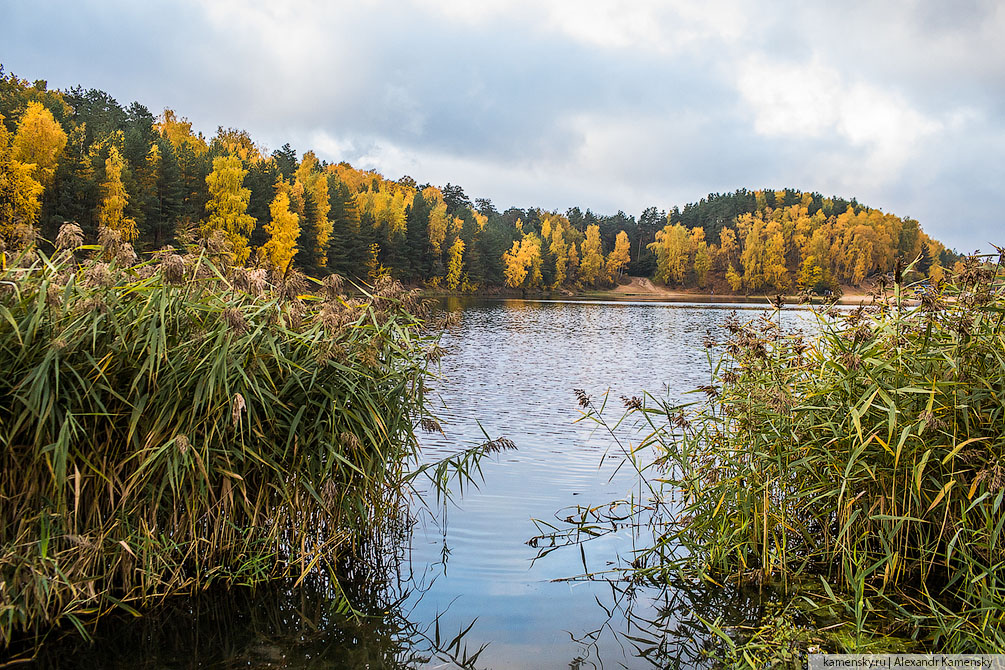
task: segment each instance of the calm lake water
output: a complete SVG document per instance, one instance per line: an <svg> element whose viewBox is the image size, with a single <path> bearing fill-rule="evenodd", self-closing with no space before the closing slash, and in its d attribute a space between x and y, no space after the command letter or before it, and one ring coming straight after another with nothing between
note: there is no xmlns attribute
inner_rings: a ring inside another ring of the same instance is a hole
<svg viewBox="0 0 1005 670"><path fill-rule="evenodd" d="M542 556L528 541L539 533L534 519L555 522L577 505L599 505L626 495L637 482L633 471L624 467L610 435L582 417L573 389L583 389L598 402L609 392L608 415L616 420L623 411L620 396L641 396L645 391L683 401L699 398L685 393L710 380L704 338L707 333L724 340L723 324L735 309L742 320L755 319L765 307L739 304L714 304L449 299L442 307L460 312L460 324L444 334L440 378L433 384L444 433L422 436L424 459L429 463L485 441L484 434L511 439L517 448L484 460L480 484L444 506L431 495L414 504L415 525L399 579L386 586L402 601L385 605L409 623L412 638L389 622L351 628L324 608L324 587L308 594L280 588L259 596L230 595L193 604L135 623L101 628L96 646L71 654L79 667L137 667L137 656L147 660L146 667L385 667L388 654L404 661L415 639L434 640L438 626L441 648L467 628L453 655L473 653L486 644L475 665L482 668L650 668L679 657L686 668L702 644L702 633L689 619L691 609L746 618L759 607L756 594L654 591L598 580L568 580L584 573L608 570L630 559L634 539L628 529L612 533L581 547L565 547ZM785 310L781 321L786 330L805 324L807 312ZM412 660L416 667L455 667L441 658ZM64 666L47 655L39 665ZM631 440L630 426L619 433Z"/></svg>
<svg viewBox="0 0 1005 670"><path fill-rule="evenodd" d="M633 538L629 530L609 534L584 546L559 549L535 561L539 551L525 543L538 533L533 518L553 522L568 515L570 507L599 505L626 496L638 478L630 467L622 467L615 441L594 422L584 421L573 389L584 389L598 404L607 392L609 419L616 420L623 412L622 396L640 396L646 391L683 402L700 398L687 392L710 381L708 357L702 342L707 333L724 340L724 323L735 309L742 320L755 319L765 308L753 305L574 301L449 301L445 307L461 311L461 325L445 334L440 390L445 435L424 438L425 458L433 459L484 439L482 433L512 439L518 448L483 466L484 482L447 510L446 544L450 551L445 564L438 565L444 540L441 529L431 524L415 529L412 564L434 566L440 573L415 612L421 619L443 611L441 626L451 631L478 618L467 637L470 644L490 643L480 658L488 668L653 667L649 661L635 657L623 614L608 612L631 601L634 617L656 617L665 595L638 592L620 600L605 581L566 581L571 577L612 568L632 552ZM782 326L794 328L804 321L806 312L784 311Z"/></svg>

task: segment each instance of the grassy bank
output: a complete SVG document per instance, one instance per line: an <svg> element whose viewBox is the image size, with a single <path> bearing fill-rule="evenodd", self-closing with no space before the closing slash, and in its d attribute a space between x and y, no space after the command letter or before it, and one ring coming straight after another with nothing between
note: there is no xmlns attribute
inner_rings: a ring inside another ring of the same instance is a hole
<svg viewBox="0 0 1005 670"><path fill-rule="evenodd" d="M405 465L416 449L413 427L425 420L423 380L434 343L422 333L415 296L386 281L359 297L347 298L337 276L313 287L304 276L269 277L263 271L223 270L226 250L211 246L180 255L171 249L139 264L130 247L106 231L101 246L82 247L78 228L63 228L53 258L32 248L3 252L0 290L0 642L68 621L81 629L109 608L137 608L172 594L195 592L215 583L256 584L279 576L297 579L314 570L333 574L336 561L359 551L359 539L374 532L397 511Z"/></svg>
<svg viewBox="0 0 1005 670"><path fill-rule="evenodd" d="M918 304L908 305L899 270L872 306L847 313L818 313L819 336L784 333L770 317L750 323L732 322L724 343L707 340L712 376L701 401L683 407L652 397L626 399L630 414L649 428L641 447L655 449L656 462L642 470L649 487L646 503L629 503L636 524L652 530L651 546L634 554L628 578L660 585L683 580L716 588L753 586L785 595L767 620L742 623L707 619L707 628L721 638L717 655L728 665L754 667L816 648L831 651L905 649L947 652L1000 652L1005 649L1005 395L1005 277L999 259L970 258L951 282L927 291ZM595 526L605 512L590 511L579 523Z"/></svg>

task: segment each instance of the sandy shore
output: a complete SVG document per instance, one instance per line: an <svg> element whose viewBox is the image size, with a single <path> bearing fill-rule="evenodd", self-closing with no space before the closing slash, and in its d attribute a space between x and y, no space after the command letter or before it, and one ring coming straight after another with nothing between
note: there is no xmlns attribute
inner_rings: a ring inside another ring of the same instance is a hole
<svg viewBox="0 0 1005 670"><path fill-rule="evenodd" d="M713 293L696 289L673 289L657 285L647 278L637 277L632 277L630 282L606 291L590 292L589 295L598 297L607 296L620 299L630 298L635 299L652 299L726 302L732 300L754 301L762 299L766 302L771 296L754 294L748 295ZM838 302L842 304L858 304L871 302L871 296L860 290L846 287L842 296ZM793 303L797 301L797 296L788 296L786 302Z"/></svg>

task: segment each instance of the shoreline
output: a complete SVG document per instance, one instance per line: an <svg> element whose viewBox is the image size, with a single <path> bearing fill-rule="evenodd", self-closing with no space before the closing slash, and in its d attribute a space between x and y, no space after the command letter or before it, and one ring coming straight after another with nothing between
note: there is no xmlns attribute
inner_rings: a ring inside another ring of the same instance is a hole
<svg viewBox="0 0 1005 670"><path fill-rule="evenodd" d="M663 302L724 303L770 304L774 296L770 294L739 294L691 289L673 289L656 285L646 278L633 277L630 282L609 289L532 291L509 289L499 287L467 293L437 289L433 290L419 287L422 296L429 298L487 298L491 299L568 300L640 301ZM857 305L870 303L873 297L861 290L848 288L834 303L844 305ZM799 304L799 295L784 295L784 304L790 306ZM806 304L817 305L829 302L821 296L815 296Z"/></svg>

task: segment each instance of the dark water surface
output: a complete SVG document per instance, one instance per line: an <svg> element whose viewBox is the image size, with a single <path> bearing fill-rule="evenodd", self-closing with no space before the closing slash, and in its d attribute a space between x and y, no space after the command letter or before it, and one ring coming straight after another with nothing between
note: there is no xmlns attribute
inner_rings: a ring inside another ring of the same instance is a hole
<svg viewBox="0 0 1005 670"><path fill-rule="evenodd" d="M719 612L734 610L738 618L757 603L738 593L656 593L601 581L567 580L572 576L612 569L630 555L635 538L625 529L578 547L565 547L539 558L539 549L526 543L540 532L533 520L555 521L577 505L598 505L625 496L637 483L633 470L624 467L610 435L582 417L573 389L583 389L599 403L609 390L609 415L615 420L623 411L620 397L651 393L687 401L686 391L709 382L709 367L703 341L707 333L724 340L723 324L735 308L743 321L756 318L764 308L749 305L633 302L486 300L448 299L443 307L460 312L460 324L444 334L440 379L433 383L444 434L423 435L423 459L431 462L485 441L484 435L509 438L517 446L482 463L484 481L445 507L427 495L432 512L417 501L411 545L403 548L402 580L384 585L393 595L375 598L375 610L399 613L394 622L377 617L372 625L352 625L326 610L324 584L296 590L280 586L257 595L215 596L132 623L100 628L96 645L81 651L54 650L42 656L39 667L245 667L268 668L391 667L401 661L417 667L454 667L441 656L409 658L410 653L439 634L442 648L461 630L468 630L451 654L472 653L487 644L475 666L495 669L659 667L681 654L694 653L702 635L689 640L683 616L693 608ZM654 630L679 629L673 643L647 658L640 654ZM806 320L806 312L785 310L781 325L794 329ZM626 427L619 432L627 440L639 437Z"/></svg>

